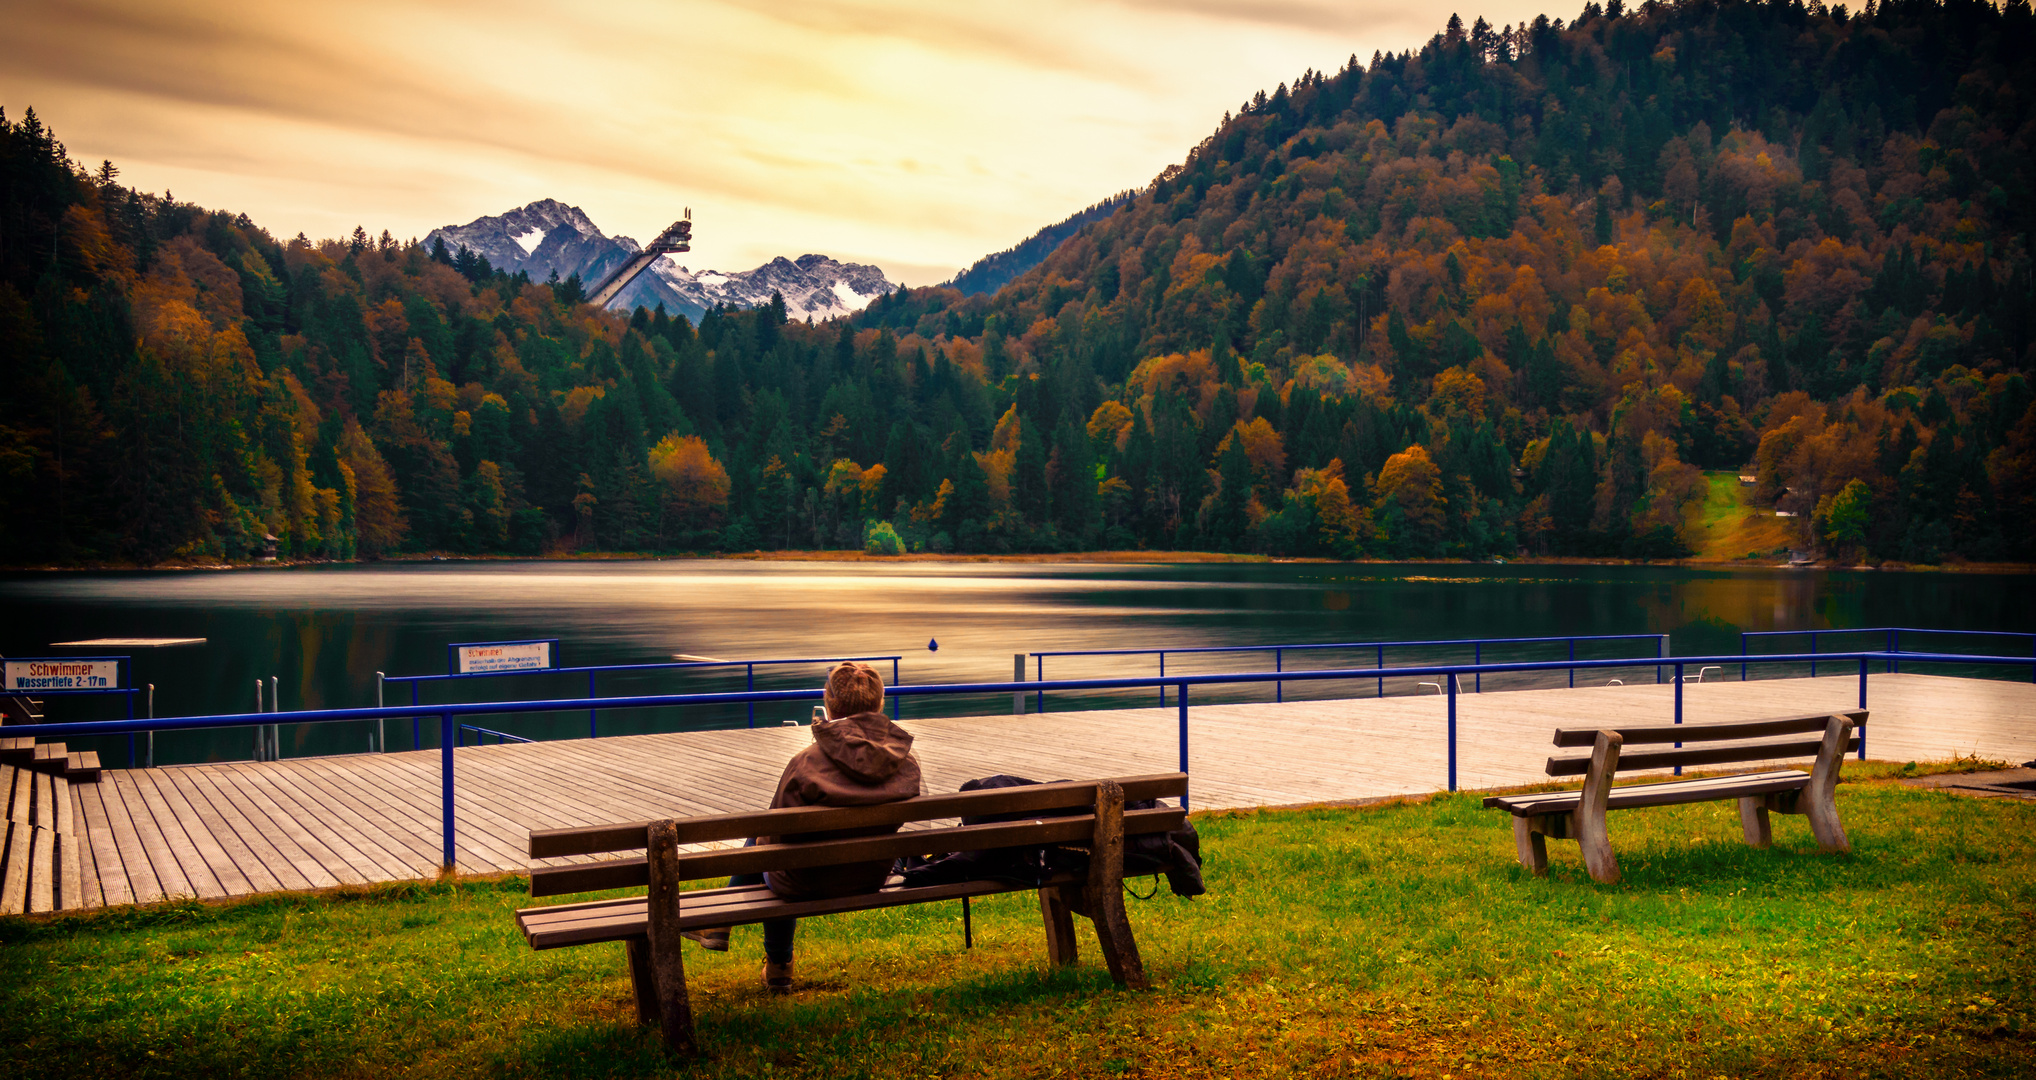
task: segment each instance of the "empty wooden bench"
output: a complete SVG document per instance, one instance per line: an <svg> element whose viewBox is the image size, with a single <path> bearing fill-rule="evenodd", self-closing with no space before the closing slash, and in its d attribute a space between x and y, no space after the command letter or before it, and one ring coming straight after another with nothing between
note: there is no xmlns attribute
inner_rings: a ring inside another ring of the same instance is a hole
<svg viewBox="0 0 2036 1080"><path fill-rule="evenodd" d="M1546 875L1546 838L1577 840L1589 874L1598 882L1617 882L1620 875L1606 829L1606 811L1716 800L1737 800L1746 843L1759 849L1771 845L1770 812L1806 815L1819 846L1828 853L1850 851L1833 799L1841 760L1859 745L1857 733L1867 722L1866 710L1741 722L1608 728L1557 729L1553 740L1556 747L1592 747L1590 756L1548 758L1548 776L1585 776L1581 790L1487 797L1482 805L1511 812L1519 860L1537 875ZM1816 757L1810 773L1791 769L1613 787L1617 772L1781 760L1812 755ZM1728 744L1622 753L1625 744Z"/></svg>
<svg viewBox="0 0 2036 1080"><path fill-rule="evenodd" d="M540 897L632 886L649 886L647 895L519 910L515 918L534 950L620 941L625 946L640 1023L661 1025L666 1044L678 1053L692 1053L694 1038L681 951L680 932L1038 889L1049 963L1068 966L1077 958L1072 915L1081 914L1093 921L1102 954L1114 981L1140 990L1148 984L1121 900L1125 837L1178 829L1187 812L1171 806L1125 812L1125 802L1182 796L1187 775L1176 773L923 796L882 805L846 808L805 807L530 833L529 853L532 860L646 849L645 856L532 870L531 895ZM1063 873L1036 885L988 879L909 888L894 884L876 892L819 900L783 900L761 885L680 892L680 883L750 873L826 867L950 852L1055 845L1088 849L1087 874ZM859 830L962 818L1051 813L1064 815L978 825L917 828L879 836L851 835ZM680 846L774 836L777 841L752 847L680 852Z"/></svg>

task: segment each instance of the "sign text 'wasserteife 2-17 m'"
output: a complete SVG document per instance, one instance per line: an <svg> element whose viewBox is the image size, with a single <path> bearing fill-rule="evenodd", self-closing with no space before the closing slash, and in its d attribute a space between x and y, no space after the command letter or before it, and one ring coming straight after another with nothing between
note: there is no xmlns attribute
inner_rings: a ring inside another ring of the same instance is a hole
<svg viewBox="0 0 2036 1080"><path fill-rule="evenodd" d="M120 685L120 662L116 659L23 659L4 661L4 691L47 691L117 689Z"/></svg>

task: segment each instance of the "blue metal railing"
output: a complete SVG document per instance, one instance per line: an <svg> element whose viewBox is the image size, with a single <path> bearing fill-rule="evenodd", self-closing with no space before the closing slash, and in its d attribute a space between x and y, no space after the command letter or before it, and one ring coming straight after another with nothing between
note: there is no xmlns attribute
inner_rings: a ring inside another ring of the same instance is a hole
<svg viewBox="0 0 2036 1080"><path fill-rule="evenodd" d="M1809 641L1810 675L1815 678L1819 652L1818 639L1834 635L1880 635L1883 639L1884 653L1901 654L1901 634L1922 634L2021 639L2030 645L2032 659L2036 659L2036 633L2003 631L1957 630L1904 627L1872 627L1868 628L1762 631L1749 631L1740 633L1740 654L1749 655L1748 646L1750 639L1759 638L1808 636ZM1892 656L1886 662L1886 671L1891 674L1899 671L1900 659ZM1746 664L1742 659L1741 666L1742 682L1747 678ZM2036 682L2036 665L2032 665L2032 682Z"/></svg>
<svg viewBox="0 0 2036 1080"><path fill-rule="evenodd" d="M823 696L822 688L497 703L457 703L426 707L439 717L443 864L449 870L456 866L455 776L456 718L508 713L679 707L694 705L809 700ZM1170 684L1177 690L1179 771L1189 772L1188 695L1192 687L1218 684L1371 679L1375 668L1243 673L1056 681L1044 684L1023 681L893 687L888 692L897 696L979 695L1021 693L1036 690L1121 690ZM11 726L9 734L37 739L132 734L145 729L173 730L257 726L279 722L277 712L227 715ZM1458 741L1457 677L1466 673L1498 673L1558 669L1631 667L1631 659L1614 659L1394 668L1395 676L1441 675L1447 690L1447 788L1457 791ZM397 707L304 711L284 714L291 723L355 722L405 718L411 710ZM1675 669L1673 719L1682 723L1685 667L1741 660L1741 656L1677 658L1663 662ZM1885 652L1822 653L1822 660L1858 663L1858 706L1866 708L1869 664L1892 656ZM1905 659L1945 663L2021 665L2027 661L2010 657L1907 653ZM1811 654L1782 654L1755 658L1758 663L1804 662ZM1857 751L1865 758L1864 735Z"/></svg>
<svg viewBox="0 0 2036 1080"><path fill-rule="evenodd" d="M1669 645L1669 634L1627 634L1622 635L1595 635L1315 643L1271 645L1050 651L1029 653L1035 660L1035 680L1044 681L1043 664L1046 657L1158 655L1159 676L1165 677L1166 655L1225 653L1273 653L1276 674L1284 669L1284 655L1289 652L1333 650L1375 650L1379 669L1385 669L1385 649L1471 645L1474 664L1482 664L1482 650L1487 645L1567 642L1568 660L1575 661L1577 641L1655 640L1655 660L1666 657ZM1044 712L1044 690L1035 693L1035 712ZM1276 701L1283 702L1284 686L1282 680L1275 683ZM1377 678L1377 696L1383 697L1383 675ZM1482 693L1480 674L1474 677L1474 691ZM1163 683L1160 688L1160 706L1165 706L1165 687ZM1657 665L1657 684L1661 679L1661 668ZM1572 669L1569 685L1574 688L1574 673Z"/></svg>
<svg viewBox="0 0 2036 1080"><path fill-rule="evenodd" d="M777 658L760 660L708 661L681 661L646 664L603 665L567 668L560 667L522 670L438 675L388 676L377 671L377 706L383 704L383 683L406 682L410 685L411 705L421 708L419 691L420 684L518 676L572 675L585 674L587 678L587 698L598 698L597 677L603 673L734 667L745 668L745 690L755 690L755 669L760 666L877 661L891 661L893 668L892 686L896 686L900 678L899 655L823 658ZM594 710L588 710L588 738L598 738L598 713ZM413 748L421 747L421 730L413 716ZM747 726L755 727L754 702L748 707ZM897 717L897 704L893 702L893 718Z"/></svg>
<svg viewBox="0 0 2036 1080"><path fill-rule="evenodd" d="M533 743L539 741L528 738L471 724L461 724L456 726L456 739L459 746L476 745L486 745L486 737L494 736L498 744L512 743ZM471 744L466 741L469 734L474 737Z"/></svg>

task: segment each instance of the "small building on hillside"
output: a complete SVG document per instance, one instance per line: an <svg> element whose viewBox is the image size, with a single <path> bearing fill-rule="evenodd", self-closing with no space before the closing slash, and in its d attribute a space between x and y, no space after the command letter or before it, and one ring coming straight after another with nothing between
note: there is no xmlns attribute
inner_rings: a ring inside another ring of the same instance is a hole
<svg viewBox="0 0 2036 1080"><path fill-rule="evenodd" d="M265 533L263 537L261 552L258 562L273 562L277 560L279 538Z"/></svg>

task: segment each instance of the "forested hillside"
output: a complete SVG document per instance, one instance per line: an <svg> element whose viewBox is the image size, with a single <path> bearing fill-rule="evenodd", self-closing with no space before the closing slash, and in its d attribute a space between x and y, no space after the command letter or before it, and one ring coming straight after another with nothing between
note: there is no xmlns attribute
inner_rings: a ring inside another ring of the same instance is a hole
<svg viewBox="0 0 2036 1080"><path fill-rule="evenodd" d="M1136 197L993 296L930 288L892 294L849 321L787 324L781 306L684 320L599 313L542 285L359 230L348 240L277 240L246 219L123 188L111 163L86 172L32 114L0 131L0 349L9 390L0 421L0 559L13 562L248 556L268 533L297 557L355 557L399 551L679 550L826 547L986 551L1148 547L1342 556L1679 555L1705 490L1699 467L1755 467L1761 497L1799 514L1805 540L1843 556L1928 561L2036 556L2036 397L2029 384L2036 234L2036 29L2027 0L1842 6L1739 2L1588 6L1574 23L1450 26L1419 51L1303 75L1253 100Z"/></svg>

